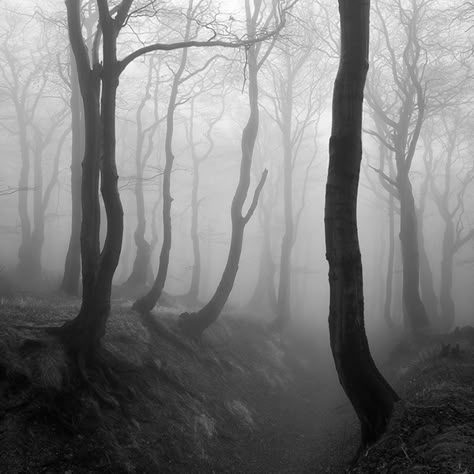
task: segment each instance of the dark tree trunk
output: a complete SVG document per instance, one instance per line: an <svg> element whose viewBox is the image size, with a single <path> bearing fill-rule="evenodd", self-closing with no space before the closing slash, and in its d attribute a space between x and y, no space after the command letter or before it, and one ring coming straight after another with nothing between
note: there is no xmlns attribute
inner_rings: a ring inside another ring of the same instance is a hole
<svg viewBox="0 0 474 474"><path fill-rule="evenodd" d="M325 219L326 250L329 267L330 298L329 321L331 347L340 381L359 418L361 426L361 447L376 441L386 427L398 397L379 372L371 356L365 332L362 268L357 229L357 196L362 150L361 137L363 92L368 66L369 20L370 5L368 0L339 0L339 7L341 22L341 55L339 68L334 87L332 132L330 142L330 156L326 194Z"/></svg>
<svg viewBox="0 0 474 474"><path fill-rule="evenodd" d="M72 56L71 61L72 74L71 75L71 109L72 119L71 128L72 132L71 163L71 232L66 257L63 278L60 288L65 294L76 297L79 293L79 283L81 267L80 233L82 216L81 203L81 189L82 169L81 164L84 153L84 120L83 107L82 103L74 58Z"/></svg>
<svg viewBox="0 0 474 474"><path fill-rule="evenodd" d="M76 61L81 94L83 99L85 128L85 145L81 193L82 205L81 246L83 295L81 308L78 315L59 329L59 335L66 344L69 350L86 358L94 355L105 332L105 326L110 313L110 301L113 275L119 260L123 233L123 212L117 185L118 181L115 159L115 115L116 93L120 71L116 56L116 39L120 25L111 17L107 7L103 2L98 3L103 41L103 58L101 68L97 56L90 67L88 52L83 40L81 32L79 2L66 0L70 40ZM100 251L100 220L99 177L102 197L106 211L107 227L106 237L102 251Z"/></svg>

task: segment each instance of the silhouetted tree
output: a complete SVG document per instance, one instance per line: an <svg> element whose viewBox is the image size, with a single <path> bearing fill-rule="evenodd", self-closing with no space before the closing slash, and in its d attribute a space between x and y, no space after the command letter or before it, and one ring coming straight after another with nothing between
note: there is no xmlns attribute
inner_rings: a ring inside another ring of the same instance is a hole
<svg viewBox="0 0 474 474"><path fill-rule="evenodd" d="M368 65L370 2L366 0L339 0L341 31L340 63L334 86L333 105L333 119L329 150L330 155L326 191L325 218L326 254L329 265L330 300L329 313L329 323L331 347L340 381L359 418L361 426L361 448L376 441L385 429L392 413L394 404L399 398L377 369L370 353L364 325L364 307L362 269L357 227L357 199L362 149L361 139L363 94Z"/></svg>

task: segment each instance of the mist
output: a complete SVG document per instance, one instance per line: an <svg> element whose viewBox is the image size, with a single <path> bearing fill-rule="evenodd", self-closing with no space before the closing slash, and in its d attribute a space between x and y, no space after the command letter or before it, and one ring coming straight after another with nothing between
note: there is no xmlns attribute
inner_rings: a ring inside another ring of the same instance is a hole
<svg viewBox="0 0 474 474"><path fill-rule="evenodd" d="M354 453L360 435L356 417L340 367L336 340L329 329L332 278L336 281L329 245L331 171L341 168L331 163L329 143L337 133L335 79L342 69L338 2L134 1L46 1L3 1L0 23L0 87L2 168L0 182L0 295L5 311L13 304L70 305L56 338L86 367L96 363L90 359L127 310L136 322L151 315L177 339L199 341L209 353L228 354L225 341L236 324L251 324L263 332L262 338L283 353L288 377L294 377L295 394L280 400L283 412L303 396L312 399L312 420L294 421L313 441L316 451L299 466L276 467L261 459L258 472L310 472L315 469L342 469ZM440 0L372 1L369 43L362 115L360 172L346 171L347 191L355 186L356 233L350 252L361 257L361 305L357 311L342 303L345 313L339 328L353 317L380 372L395 386L400 373L392 354L407 342L418 351L430 334L439 337L473 324L474 198L471 10L462 11ZM374 442L361 423L362 447ZM351 163L353 150L348 149L341 163Z"/></svg>

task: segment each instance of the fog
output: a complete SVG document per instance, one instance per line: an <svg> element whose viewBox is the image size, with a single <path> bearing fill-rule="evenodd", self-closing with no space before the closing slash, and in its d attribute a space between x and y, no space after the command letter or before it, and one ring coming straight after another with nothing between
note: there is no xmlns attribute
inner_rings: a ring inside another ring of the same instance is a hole
<svg viewBox="0 0 474 474"><path fill-rule="evenodd" d="M370 57L364 108L363 152L357 210L363 269L365 321L370 344L377 361L382 363L404 330L404 272L400 236L401 169L407 170L418 222L419 288L421 299L437 332L472 323L474 276L472 126L472 30L463 17L442 0L394 2L373 1ZM200 262L198 295L190 309L197 309L213 297L226 265L232 233L231 209L242 163L242 135L249 117L250 52L247 44L242 47L195 47L160 50L137 57L120 75L115 114L118 185L125 222L120 257L113 278L113 296L131 301L148 292L158 271L163 241L163 175L167 158L165 146L171 123L173 130L170 152L174 157L170 179L172 239L164 292L175 297L189 293L196 250L193 245L193 188ZM338 65L338 16L336 2L299 1L294 6L278 39L265 39L258 48L258 98L259 122L243 216L247 212L264 169L269 171L254 212L245 228L238 272L225 311L237 315L249 314L268 325L277 317L262 283L264 278L275 298L280 294L283 243L290 224L288 308L285 313L290 327L309 329L331 369L328 324L329 291L324 228L325 187L328 169L332 89ZM83 118L77 131L71 123L75 71L67 30L66 9L63 2L26 0L1 3L0 36L1 179L0 184L0 265L16 287L31 291L57 290L63 278L71 230L71 159L84 143ZM221 40L234 43L249 36L242 2L181 2L135 2L144 8L135 10L117 40L118 59L148 44ZM138 198L143 195L144 239L150 247L148 280L140 287L126 288L137 253ZM96 2L82 2L82 34L91 61L97 17ZM254 34L264 34L275 26L270 2L263 2ZM18 258L21 251L39 254L39 272L22 269ZM105 208L101 203L100 241L103 246L108 231ZM442 316L452 299L454 306L453 321L444 325ZM269 276L261 266L265 248L271 258ZM170 105L174 84L177 88L174 103ZM98 65L106 64L100 50Z"/></svg>

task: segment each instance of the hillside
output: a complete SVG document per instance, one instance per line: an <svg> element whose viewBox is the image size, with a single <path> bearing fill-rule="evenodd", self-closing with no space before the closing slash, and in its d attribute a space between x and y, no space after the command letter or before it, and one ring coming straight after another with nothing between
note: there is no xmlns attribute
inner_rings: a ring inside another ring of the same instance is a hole
<svg viewBox="0 0 474 474"><path fill-rule="evenodd" d="M109 371L88 369L88 383L71 371L62 348L44 331L44 327L58 325L76 314L79 303L56 297L46 300L26 297L3 303L0 325L0 472L17 473L155 472L192 473L303 473L344 472L357 448L358 428L354 415L339 386L326 350L314 343L318 336L309 332L293 330L281 337L270 334L262 324L243 316L225 315L198 343L183 338L176 328L176 308L165 308L143 320L130 310L130 301L115 301L105 340ZM463 340L459 332L459 351L453 339L449 347L435 343L421 352L396 351L385 371L403 397L386 435L365 453L351 472L399 473L404 472L474 473L474 356L469 338Z"/></svg>

